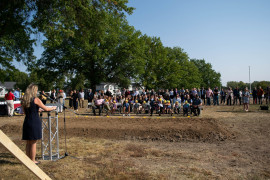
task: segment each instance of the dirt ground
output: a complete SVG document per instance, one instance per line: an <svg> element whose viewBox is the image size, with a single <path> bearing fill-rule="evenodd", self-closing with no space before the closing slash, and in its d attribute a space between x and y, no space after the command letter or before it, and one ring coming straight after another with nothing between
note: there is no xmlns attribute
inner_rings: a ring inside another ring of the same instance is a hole
<svg viewBox="0 0 270 180"><path fill-rule="evenodd" d="M153 117L143 114L124 117L117 115L111 116L94 116L85 109L80 109L77 115L69 111L66 112L67 149L65 151L64 120L64 113L59 113L60 156L66 152L70 155L57 161L41 160L40 168L53 179L270 179L270 116L269 111L259 111L259 106L251 105L249 112L244 112L241 106L225 106L205 107L200 117L184 117L177 115L172 116L166 115L159 116L155 115ZM35 179L37 178L0 144L0 179ZM24 116L17 116L13 117L0 117L0 129L5 133L23 150L25 145L21 138ZM38 147L37 157L41 158L40 141Z"/></svg>

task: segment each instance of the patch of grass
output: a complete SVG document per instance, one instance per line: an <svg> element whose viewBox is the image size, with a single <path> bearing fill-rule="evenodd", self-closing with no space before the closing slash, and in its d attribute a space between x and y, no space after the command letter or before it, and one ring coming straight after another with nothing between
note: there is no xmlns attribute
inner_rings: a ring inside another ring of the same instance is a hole
<svg viewBox="0 0 270 180"><path fill-rule="evenodd" d="M147 155L146 150L145 152L145 147L144 147L140 145L131 144L127 144L125 150L125 151L129 151L131 153L130 156L133 157L143 157Z"/></svg>

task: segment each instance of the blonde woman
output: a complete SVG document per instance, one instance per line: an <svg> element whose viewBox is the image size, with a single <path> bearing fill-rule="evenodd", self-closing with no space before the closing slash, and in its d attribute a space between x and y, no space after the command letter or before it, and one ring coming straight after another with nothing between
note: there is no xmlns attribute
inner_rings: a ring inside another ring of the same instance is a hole
<svg viewBox="0 0 270 180"><path fill-rule="evenodd" d="M38 164L41 163L35 160L36 154L36 146L37 140L41 139L42 137L42 124L38 114L39 110L39 108L41 108L45 111L50 111L56 109L56 107L54 107L50 108L45 106L42 102L37 96L38 86L33 84L30 84L27 88L25 92L24 96L22 100L22 105L25 115L25 117L23 125L23 131L22 140L26 140L26 154L34 163Z"/></svg>

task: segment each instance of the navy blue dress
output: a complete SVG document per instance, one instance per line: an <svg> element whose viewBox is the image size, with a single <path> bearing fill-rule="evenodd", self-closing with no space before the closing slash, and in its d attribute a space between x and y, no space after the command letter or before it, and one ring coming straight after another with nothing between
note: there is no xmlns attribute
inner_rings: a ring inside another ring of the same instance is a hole
<svg viewBox="0 0 270 180"><path fill-rule="evenodd" d="M34 102L35 97L31 102L29 108L24 110L25 112L25 119L23 125L23 133L22 140L38 140L42 138L42 124L39 115L39 106L34 103Z"/></svg>

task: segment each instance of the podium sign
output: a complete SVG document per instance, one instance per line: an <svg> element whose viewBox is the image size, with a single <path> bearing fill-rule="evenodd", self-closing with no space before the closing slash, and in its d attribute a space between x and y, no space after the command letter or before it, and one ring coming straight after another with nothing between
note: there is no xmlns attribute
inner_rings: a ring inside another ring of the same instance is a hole
<svg viewBox="0 0 270 180"><path fill-rule="evenodd" d="M45 160L54 160L59 159L59 149L58 122L58 111L52 111L48 112L44 111L40 113L40 117L42 122L42 134L41 147L42 159Z"/></svg>

